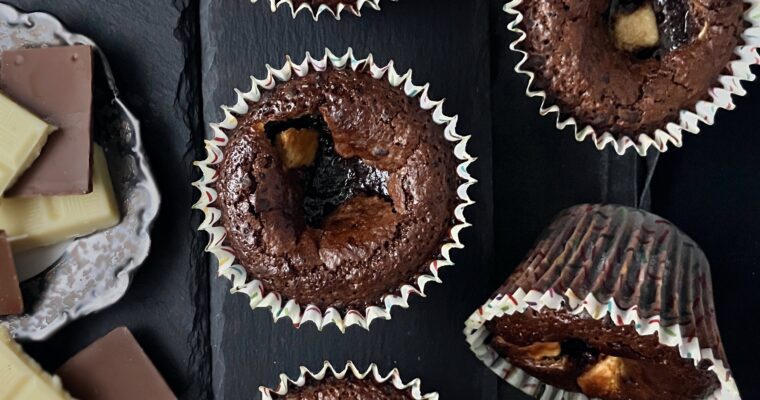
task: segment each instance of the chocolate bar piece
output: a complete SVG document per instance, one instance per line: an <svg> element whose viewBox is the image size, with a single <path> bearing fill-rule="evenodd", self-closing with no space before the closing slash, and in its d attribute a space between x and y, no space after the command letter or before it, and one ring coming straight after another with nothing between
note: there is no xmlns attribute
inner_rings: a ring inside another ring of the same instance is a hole
<svg viewBox="0 0 760 400"><path fill-rule="evenodd" d="M72 395L81 400L133 400L137 399L166 400L177 399L171 391L155 367L127 328L122 327L115 330L94 343L65 363L57 372Z"/></svg>
<svg viewBox="0 0 760 400"><path fill-rule="evenodd" d="M553 223L494 298L505 301L499 308L506 311L485 323L489 335L487 344L514 367L552 387L569 392L580 392L589 397L614 400L703 399L719 391L729 375L726 356L721 343L714 310L709 264L704 254L694 242L669 222L646 211L611 205L581 205L563 212Z"/></svg>
<svg viewBox="0 0 760 400"><path fill-rule="evenodd" d="M66 240L91 234L96 231L113 227L119 223L120 217L104 152L99 146L94 147L94 189L91 194L65 196L0 199L0 229L4 229L10 238L11 244L15 252L52 245Z"/></svg>
<svg viewBox="0 0 760 400"><path fill-rule="evenodd" d="M7 192L6 197L46 195L65 195L90 193L91 187L92 51L91 46L72 46L9 50L1 52L2 64L0 68L0 87L7 94L27 109L59 127L59 131L51 135L40 156Z"/></svg>
<svg viewBox="0 0 760 400"><path fill-rule="evenodd" d="M5 315L18 315L23 313L24 307L17 274L14 261L9 242L7 240L5 232L0 230L0 316Z"/></svg>
<svg viewBox="0 0 760 400"><path fill-rule="evenodd" d="M0 400L71 400L70 396L62 389L60 379L49 375L33 360L24 353L19 345L13 341L7 329L0 324Z"/></svg>
<svg viewBox="0 0 760 400"><path fill-rule="evenodd" d="M2 196L5 192L32 163L39 155L43 146L48 139L48 135L57 129L31 113L0 93L0 196Z"/></svg>

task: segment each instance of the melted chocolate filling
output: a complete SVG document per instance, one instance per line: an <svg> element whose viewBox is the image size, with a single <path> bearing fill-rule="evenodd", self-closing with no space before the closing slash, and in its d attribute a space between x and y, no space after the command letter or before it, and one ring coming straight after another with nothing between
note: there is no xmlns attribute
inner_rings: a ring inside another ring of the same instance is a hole
<svg viewBox="0 0 760 400"><path fill-rule="evenodd" d="M509 358L518 365L543 375L543 380L552 385L571 391L579 391L591 397L607 399L669 399L679 390L671 391L667 390L663 393L662 388L671 385L679 385L680 372L672 370L667 363L662 364L649 360L640 360L623 357L617 357L624 366L614 376L601 374L593 377L587 374L597 365L604 362L609 356L581 339L569 338L558 342L561 349L560 354L534 355L524 350L529 348L508 343L502 336L494 336L489 343L501 354ZM701 371L707 371L713 364L704 358L696 367ZM585 383L590 384L591 394L578 386L585 377ZM615 388L615 393L602 394L605 387ZM677 399L690 399L692 396L676 396Z"/></svg>
<svg viewBox="0 0 760 400"><path fill-rule="evenodd" d="M657 15L660 28L661 42L661 48L668 50L674 50L691 42L698 33L698 27L696 21L691 17L691 13L688 4L683 0L655 0L654 4L654 8Z"/></svg>
<svg viewBox="0 0 760 400"><path fill-rule="evenodd" d="M660 42L658 47L643 50L635 54L636 58L645 59L654 57L659 59L663 53L675 50L691 42L699 33L699 26L692 16L687 0L611 0L609 16L610 27L618 14L631 14L640 8L651 4L657 19Z"/></svg>
<svg viewBox="0 0 760 400"><path fill-rule="evenodd" d="M288 178L293 184L302 189L304 219L309 226L320 228L325 217L329 215L343 203L358 194L376 195L390 202L387 185L388 173L368 165L356 157L347 159L340 156L335 150L331 132L322 117L309 115L295 120L269 122L265 127L266 136L273 142L278 134L290 128L305 129L315 129L319 134L319 143L315 160L312 165L291 170Z"/></svg>
<svg viewBox="0 0 760 400"><path fill-rule="evenodd" d="M585 342L579 339L569 339L561 342L561 350L562 348L561 356L566 356L576 361L577 365L581 365L586 366L595 364L598 361L600 353L595 349L591 347Z"/></svg>

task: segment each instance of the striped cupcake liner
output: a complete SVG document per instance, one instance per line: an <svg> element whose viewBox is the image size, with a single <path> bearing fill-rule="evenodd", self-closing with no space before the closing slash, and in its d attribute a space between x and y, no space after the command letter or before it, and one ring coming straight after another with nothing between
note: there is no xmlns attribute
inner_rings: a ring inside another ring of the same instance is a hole
<svg viewBox="0 0 760 400"><path fill-rule="evenodd" d="M274 389L263 387L259 389L262 395L262 400L272 400L287 394L290 388L298 387L302 387L310 382L316 381L320 381L328 377L333 377L341 380L352 377L359 380L371 379L378 384L388 384L393 385L396 389L404 391L409 391L413 399L418 400L438 400L440 396L436 393L431 393L423 394L421 388L421 383L420 379L415 379L407 383L403 381L398 370L394 368L389 374L382 374L376 364L371 364L370 367L363 371L357 368L350 360L342 370L337 369L328 362L325 362L322 368L317 372L313 372L305 367L300 367L300 376L296 379L291 379L285 374L280 374L280 384Z"/></svg>
<svg viewBox="0 0 760 400"><path fill-rule="evenodd" d="M682 328L678 325L666 326L660 325L661 317L657 315L647 318L641 318L635 307L627 310L619 308L612 298L607 302L599 302L592 293L584 298L578 298L571 289L562 294L551 290L544 292L533 290L526 292L520 288L511 295L499 294L475 311L466 321L464 333L472 351L484 364L510 384L529 395L538 397L543 400L587 400L588 397L580 393L570 392L545 384L500 356L488 343L490 333L485 325L487 321L506 315L520 314L526 312L529 308L538 311L544 308L555 310L565 309L574 314L586 313L596 320L607 318L617 326L633 325L640 336L656 334L660 343L672 347L677 347L682 358L692 359L696 366L703 358L712 362L710 369L715 373L721 384L721 388L709 396L708 400L730 400L741 399L736 384L730 372L722 361L714 355L712 349L700 347L699 338L682 335Z"/></svg>
<svg viewBox="0 0 760 400"><path fill-rule="evenodd" d="M247 92L237 91L237 103L233 106L221 106L225 117L223 121L210 124L211 137L205 141L206 158L193 164L201 170L202 178L193 184L200 192L200 197L194 208L202 211L205 217L198 229L207 233L209 239L205 250L214 255L218 263L218 274L232 281L231 293L241 293L247 296L252 309L269 308L275 321L289 317L296 328L311 321L320 330L333 323L343 333L348 326L356 325L368 330L374 319L391 319L391 309L397 307L408 308L410 296L417 295L423 297L426 285L431 282L440 283L439 269L453 264L451 257L452 250L465 248L460 239L461 230L471 226L463 215L465 208L476 203L468 195L469 188L477 182L467 170L476 159L469 155L466 148L471 136L461 136L456 129L458 116L447 117L442 110L444 102L431 100L428 96L429 83L419 87L413 83L411 69L403 74L397 73L392 62L384 66L376 65L371 54L365 59L356 59L351 48L343 56L337 56L327 49L323 58L315 59L307 52L304 61L296 64L288 55L285 65L279 69L268 68L267 76L261 80L251 77L253 87ZM367 70L374 79L386 79L391 86L402 88L406 95L418 99L421 109L431 112L433 122L444 127L445 140L454 143L454 155L460 162L455 171L462 183L457 189L459 201L454 211L455 225L451 228L449 238L441 246L439 259L432 261L425 272L416 276L413 284L405 284L395 292L385 295L380 306L371 306L363 310L349 309L342 312L332 307L323 311L314 304L302 305L291 299L285 299L278 293L267 291L262 283L254 276L250 276L244 267L236 262L234 250L225 243L227 233L221 222L222 212L215 204L219 194L213 187L218 178L216 167L224 160L224 148L228 143L228 132L235 129L238 123L237 117L245 115L249 109L249 104L259 101L262 90L272 90L278 83L287 81L294 77L303 77L310 71L324 71L329 67L340 69Z"/></svg>
<svg viewBox="0 0 760 400"><path fill-rule="evenodd" d="M745 11L744 18L751 26L746 29L742 36L744 43L734 49L735 59L728 64L727 69L731 75L719 75L718 85L708 90L710 101L700 100L692 110L680 110L678 123L669 123L652 133L642 133L634 138L626 136L616 138L612 133L605 131L600 134L592 126L581 125L572 117L565 116L557 105L551 103L547 98L547 92L533 89L535 74L523 67L528 58L527 52L519 49L519 44L525 40L528 34L519 27L525 16L516 8L525 0L511 0L503 8L504 12L515 17L507 26L510 31L518 34L518 38L510 44L509 49L523 56L514 69L517 73L527 76L529 80L525 93L529 97L541 97L540 115L556 114L556 129L563 130L570 125L573 129L575 137L578 142L589 140L594 143L598 150L604 150L609 144L619 156L625 154L628 149L633 148L641 156L646 156L648 149L653 148L660 152L666 152L671 144L679 149L683 144L683 131L698 135L700 131L699 123L713 126L718 109L733 110L735 106L732 96L745 96L747 91L742 87L742 81L755 81L755 76L750 69L752 65L760 64L760 56L757 51L760 46L760 0L743 0L750 7Z"/></svg>
<svg viewBox="0 0 760 400"><path fill-rule="evenodd" d="M326 13L332 15L336 20L340 20L343 12L348 12L358 17L361 17L361 11L365 6L374 10L380 10L380 4L381 0L362 0L348 1L338 4L335 8L323 4L316 7L316 10L311 4L303 3L297 6L293 4L293 0L268 0L272 12L276 12L279 7L284 6L290 9L293 19L301 12L308 12L316 22L322 13ZM251 0L252 3L256 3L260 0ZM399 0L390 0L394 2Z"/></svg>

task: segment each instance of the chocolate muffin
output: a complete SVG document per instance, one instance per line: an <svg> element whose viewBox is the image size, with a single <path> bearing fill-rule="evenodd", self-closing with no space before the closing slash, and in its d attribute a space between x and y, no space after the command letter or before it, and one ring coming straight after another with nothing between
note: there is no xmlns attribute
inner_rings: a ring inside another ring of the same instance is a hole
<svg viewBox="0 0 760 400"><path fill-rule="evenodd" d="M410 400L414 399L409 390L400 390L396 388L390 383L378 383L370 378L361 380L352 377L344 379L340 379L333 377L328 377L320 381L314 381L308 382L303 386L289 390L287 394L283 395L275 395L272 399L281 400L337 400L350 399L373 400Z"/></svg>
<svg viewBox="0 0 760 400"><path fill-rule="evenodd" d="M484 323L488 334L486 343L510 364L548 385L570 392L580 392L592 398L618 400L703 399L714 393L730 375L715 316L709 266L704 254L694 242L669 222L645 211L619 206L581 205L563 212L548 229L528 256L500 289L496 298L505 299L505 304L494 307L509 310ZM547 304L539 306L539 298Z"/></svg>
<svg viewBox="0 0 760 400"><path fill-rule="evenodd" d="M430 113L422 110L416 100L384 81L375 79L365 71L330 69L309 73L280 84L262 94L258 102L249 104L248 114L240 118L225 148L217 187L223 223L229 242L241 264L269 289L301 304L312 304L320 308L358 309L381 304L384 296L394 293L421 273L440 255L441 246L449 240L457 198L458 179L452 145L445 139L442 128L432 121Z"/></svg>
<svg viewBox="0 0 760 400"><path fill-rule="evenodd" d="M528 36L516 46L528 55L522 69L535 73L532 89L546 91L548 103L557 105L563 115L574 117L580 127L590 126L600 133L607 131L618 137L651 133L678 119L680 109L693 110L697 102L709 98L709 90L734 57L734 48L742 42L744 3L740 0L526 0L516 7L525 17L519 26Z"/></svg>

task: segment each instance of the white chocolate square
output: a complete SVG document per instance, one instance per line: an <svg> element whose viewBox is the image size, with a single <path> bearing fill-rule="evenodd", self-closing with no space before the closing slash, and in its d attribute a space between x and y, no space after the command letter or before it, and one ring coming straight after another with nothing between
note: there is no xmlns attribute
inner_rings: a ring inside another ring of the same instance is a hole
<svg viewBox="0 0 760 400"><path fill-rule="evenodd" d="M20 346L13 341L7 329L0 325L0 400L66 400L71 399L62 388L60 379L49 375L32 359L23 353Z"/></svg>
<svg viewBox="0 0 760 400"><path fill-rule="evenodd" d="M32 163L39 155L49 135L57 129L20 106L0 92L0 197L5 192Z"/></svg>
<svg viewBox="0 0 760 400"><path fill-rule="evenodd" d="M73 238L85 236L116 225L121 221L104 152L98 145L93 147L93 189L91 193L84 195L21 198L0 199L0 229L5 230L9 238L14 252L47 246Z"/></svg>

